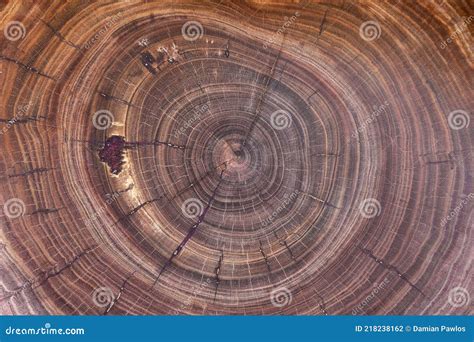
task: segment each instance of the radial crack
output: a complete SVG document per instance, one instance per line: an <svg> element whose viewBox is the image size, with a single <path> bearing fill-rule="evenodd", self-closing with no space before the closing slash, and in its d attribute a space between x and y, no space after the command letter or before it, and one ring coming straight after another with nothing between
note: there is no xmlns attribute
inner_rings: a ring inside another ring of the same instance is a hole
<svg viewBox="0 0 474 342"><path fill-rule="evenodd" d="M394 271L399 277L407 283L424 297L426 297L426 296L421 289L420 289L415 285L402 273L398 270L398 268L390 264L382 259L380 259L373 254L371 250L363 248L359 246L358 247L359 249L377 263L379 264L386 269L390 271Z"/></svg>
<svg viewBox="0 0 474 342"><path fill-rule="evenodd" d="M46 22L40 18L39 17L39 21L46 25L59 39L59 40L76 49L80 51L80 47L79 47L66 39L64 37L58 30L53 27L50 23Z"/></svg>
<svg viewBox="0 0 474 342"><path fill-rule="evenodd" d="M128 101L122 99L111 95L109 95L101 91L96 92L102 97L107 100L111 100L116 101L120 103L124 104L133 108L141 108L137 106Z"/></svg>
<svg viewBox="0 0 474 342"><path fill-rule="evenodd" d="M303 191L300 192L307 196L323 204L336 209L342 209L338 207L327 201L317 197L313 195Z"/></svg>
<svg viewBox="0 0 474 342"><path fill-rule="evenodd" d="M216 299L217 293L220 282L220 276L219 278L222 262L224 257L224 253L222 249L221 252L221 254L219 258L218 263L214 271L215 275L215 285L214 298L213 300L215 303Z"/></svg>
<svg viewBox="0 0 474 342"><path fill-rule="evenodd" d="M95 250L99 246L95 245L81 252L75 256L69 261L65 263L62 267L58 268L55 266L48 270L40 272L40 273L36 278L26 280L24 284L14 289L10 294L6 296L1 298L0 301L8 300L10 298L15 296L20 293L26 288L30 287L32 290L41 286L50 279L55 277L59 275L64 271L71 268L74 264L84 256Z"/></svg>
<svg viewBox="0 0 474 342"><path fill-rule="evenodd" d="M31 215L42 214L48 214L53 213L58 211L63 208L39 208L35 210L31 213Z"/></svg>
<svg viewBox="0 0 474 342"><path fill-rule="evenodd" d="M128 283L130 279L136 272L137 271L134 271L123 281L118 293L117 296L114 297L109 305L104 312L103 315L107 315L116 304L118 302L124 291L126 286Z"/></svg>
<svg viewBox="0 0 474 342"><path fill-rule="evenodd" d="M259 99L256 106L254 117L253 121L252 121L249 129L241 145L241 148L245 147L249 137L253 130L260 116L260 108L266 95L268 91L268 88L273 77L275 73L276 67L281 55L283 42L282 41L282 45L281 45L276 58L271 68L270 73L265 84L264 90ZM285 34L284 38L284 40L286 36Z"/></svg>
<svg viewBox="0 0 474 342"><path fill-rule="evenodd" d="M264 260L267 267L269 273L271 273L271 269L270 264L268 260L267 256L264 251L263 248L262 243L259 239L259 250Z"/></svg>
<svg viewBox="0 0 474 342"><path fill-rule="evenodd" d="M19 173L13 174L8 175L8 178L24 177L29 176L35 174L39 174L47 172L53 169L54 168L47 168L41 167L43 168L38 168L30 169L30 170Z"/></svg>
<svg viewBox="0 0 474 342"><path fill-rule="evenodd" d="M163 266L150 289L152 289L155 285L163 273L172 262L172 261L181 251L192 237L201 223L204 221L205 216L210 208L219 187L223 179L223 174L225 170L222 170L220 174L220 179L213 192L205 208L201 214L198 218L197 222L191 227L188 233L169 258Z"/></svg>
<svg viewBox="0 0 474 342"><path fill-rule="evenodd" d="M42 120L46 120L48 118L45 116L29 116L27 117L14 117L10 119L0 119L0 122L9 124L10 125L21 124L25 124L30 122L34 122Z"/></svg>
<svg viewBox="0 0 474 342"><path fill-rule="evenodd" d="M39 75L52 80L55 81L56 81L54 78L46 74L31 66L12 58L6 56L0 55L0 60L4 60L15 64L28 71Z"/></svg>
<svg viewBox="0 0 474 342"><path fill-rule="evenodd" d="M322 34L324 30L325 23L326 23L327 14L329 10L330 9L327 9L324 14L323 18L320 25L318 37L319 38Z"/></svg>

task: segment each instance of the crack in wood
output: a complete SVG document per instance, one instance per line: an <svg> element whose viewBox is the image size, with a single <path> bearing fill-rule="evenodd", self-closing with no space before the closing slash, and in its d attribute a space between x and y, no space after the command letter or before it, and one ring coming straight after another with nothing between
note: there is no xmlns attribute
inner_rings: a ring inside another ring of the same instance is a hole
<svg viewBox="0 0 474 342"><path fill-rule="evenodd" d="M206 215L214 199L218 189L220 186L223 179L223 174L225 170L222 170L220 174L220 179L213 192L205 208L201 214L198 218L197 222L191 227L188 233L184 238L163 266L160 271L158 275L152 285L150 289L153 289L155 285L158 281L160 277L167 268L172 262L173 259L180 253L187 243L192 237L201 223L203 222Z"/></svg>
<svg viewBox="0 0 474 342"><path fill-rule="evenodd" d="M48 270L40 271L40 274L32 279L27 279L24 284L16 288L12 291L6 296L0 298L0 302L7 300L17 295L22 292L27 288L35 289L41 286L45 283L50 279L59 276L63 272L71 267L84 256L90 253L96 249L99 245L95 245L86 249L75 256L69 261L65 263L62 267L58 268L54 266Z"/></svg>
<svg viewBox="0 0 474 342"><path fill-rule="evenodd" d="M4 60L15 64L28 71L29 72L42 76L51 80L56 81L54 78L40 71L34 67L31 66L17 60L16 59L1 55L0 56L0 60Z"/></svg>
<svg viewBox="0 0 474 342"><path fill-rule="evenodd" d="M357 247L366 255L387 270L395 272L399 277L401 279L407 283L414 289L420 293L423 297L427 297L426 296L423 291L414 284L402 273L398 270L398 268L383 260L375 256L371 250L363 248L359 246Z"/></svg>

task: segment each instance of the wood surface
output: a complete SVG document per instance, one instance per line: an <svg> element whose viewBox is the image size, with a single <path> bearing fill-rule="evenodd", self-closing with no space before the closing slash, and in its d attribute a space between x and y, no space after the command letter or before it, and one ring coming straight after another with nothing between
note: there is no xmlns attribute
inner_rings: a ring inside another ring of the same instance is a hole
<svg viewBox="0 0 474 342"><path fill-rule="evenodd" d="M473 274L473 117L473 1L158 1L154 2L70 1L13 1L3 2L0 6L0 182L0 314L93 314L126 315L160 314L231 315L472 314Z"/></svg>

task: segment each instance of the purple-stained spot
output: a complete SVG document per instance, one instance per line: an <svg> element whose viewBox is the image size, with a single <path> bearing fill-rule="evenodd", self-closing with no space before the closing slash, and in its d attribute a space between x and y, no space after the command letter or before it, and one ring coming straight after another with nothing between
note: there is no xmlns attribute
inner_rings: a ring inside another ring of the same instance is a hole
<svg viewBox="0 0 474 342"><path fill-rule="evenodd" d="M112 174L119 174L122 170L122 166L124 163L124 150L126 141L124 137L115 135L110 137L106 140L103 148L99 150L99 154L100 160L108 165Z"/></svg>

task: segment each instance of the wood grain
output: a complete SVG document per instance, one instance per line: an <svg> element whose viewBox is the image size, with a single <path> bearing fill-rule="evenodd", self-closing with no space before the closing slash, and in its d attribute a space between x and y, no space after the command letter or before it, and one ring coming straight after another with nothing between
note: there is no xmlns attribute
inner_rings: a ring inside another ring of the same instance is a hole
<svg viewBox="0 0 474 342"><path fill-rule="evenodd" d="M0 20L4 35L0 38L0 130L0 228L0 314L244 314L329 314L472 314L473 274L473 125L470 121L473 107L472 1L286 1L195 1L170 2L16 1L1 5Z"/></svg>

